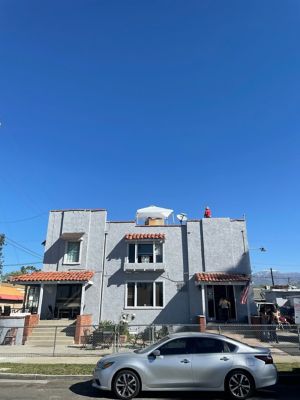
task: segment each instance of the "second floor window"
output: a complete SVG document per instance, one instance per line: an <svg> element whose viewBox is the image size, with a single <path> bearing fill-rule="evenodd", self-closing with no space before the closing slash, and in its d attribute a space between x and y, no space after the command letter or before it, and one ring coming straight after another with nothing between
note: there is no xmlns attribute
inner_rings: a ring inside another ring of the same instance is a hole
<svg viewBox="0 0 300 400"><path fill-rule="evenodd" d="M163 243L155 241L154 242L132 243L128 244L128 263L163 263Z"/></svg>
<svg viewBox="0 0 300 400"><path fill-rule="evenodd" d="M66 243L66 247L64 259L64 263L67 264L79 263L80 261L80 241L69 241L67 242Z"/></svg>

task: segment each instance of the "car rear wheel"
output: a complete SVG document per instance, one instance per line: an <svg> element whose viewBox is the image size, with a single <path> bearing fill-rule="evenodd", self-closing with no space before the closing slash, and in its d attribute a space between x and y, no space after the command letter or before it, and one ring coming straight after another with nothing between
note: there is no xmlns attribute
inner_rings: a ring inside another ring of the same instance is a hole
<svg viewBox="0 0 300 400"><path fill-rule="evenodd" d="M116 375L113 381L112 389L114 393L118 398L123 400L127 400L131 399L139 394L141 388L140 381L138 375L134 371L130 370L120 370Z"/></svg>
<svg viewBox="0 0 300 400"><path fill-rule="evenodd" d="M232 398L238 400L243 400L248 398L254 393L255 387L254 381L251 375L245 371L241 370L236 370L229 373L226 380L226 391L230 396Z"/></svg>

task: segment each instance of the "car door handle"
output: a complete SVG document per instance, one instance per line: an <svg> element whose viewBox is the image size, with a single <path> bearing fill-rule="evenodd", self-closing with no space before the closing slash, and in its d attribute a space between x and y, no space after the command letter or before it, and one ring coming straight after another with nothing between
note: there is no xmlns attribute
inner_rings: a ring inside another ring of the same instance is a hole
<svg viewBox="0 0 300 400"><path fill-rule="evenodd" d="M227 361L231 359L225 356L219 359L225 361Z"/></svg>
<svg viewBox="0 0 300 400"><path fill-rule="evenodd" d="M190 360L186 359L184 359L179 362L183 363L187 364L185 363L190 363Z"/></svg>

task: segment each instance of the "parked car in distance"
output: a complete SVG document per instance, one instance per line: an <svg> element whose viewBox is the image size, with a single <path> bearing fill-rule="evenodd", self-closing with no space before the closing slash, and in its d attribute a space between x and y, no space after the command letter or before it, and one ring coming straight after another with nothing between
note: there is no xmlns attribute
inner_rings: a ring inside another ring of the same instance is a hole
<svg viewBox="0 0 300 400"><path fill-rule="evenodd" d="M125 353L117 353L101 358L97 364L93 376L93 386L99 389L113 391L116 397L123 400L128 400L138 395L141 390L148 391L225 391L234 399L243 400L251 396L256 389L274 385L277 381L277 372L269 348L257 347L252 347L224 336L215 334L186 332L182 333L172 334L145 348Z"/></svg>

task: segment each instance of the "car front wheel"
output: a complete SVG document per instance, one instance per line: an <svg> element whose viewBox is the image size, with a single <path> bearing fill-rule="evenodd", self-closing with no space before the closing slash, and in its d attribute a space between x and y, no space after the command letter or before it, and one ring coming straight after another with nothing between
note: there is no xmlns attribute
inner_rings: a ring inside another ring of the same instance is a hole
<svg viewBox="0 0 300 400"><path fill-rule="evenodd" d="M113 381L112 388L113 392L118 398L123 400L127 400L131 399L135 397L139 394L141 387L139 378L135 372L130 370L120 370L116 375Z"/></svg>
<svg viewBox="0 0 300 400"><path fill-rule="evenodd" d="M226 391L230 396L232 398L238 400L244 400L248 398L254 393L255 387L254 381L251 375L245 371L240 370L236 370L229 373L226 380Z"/></svg>

